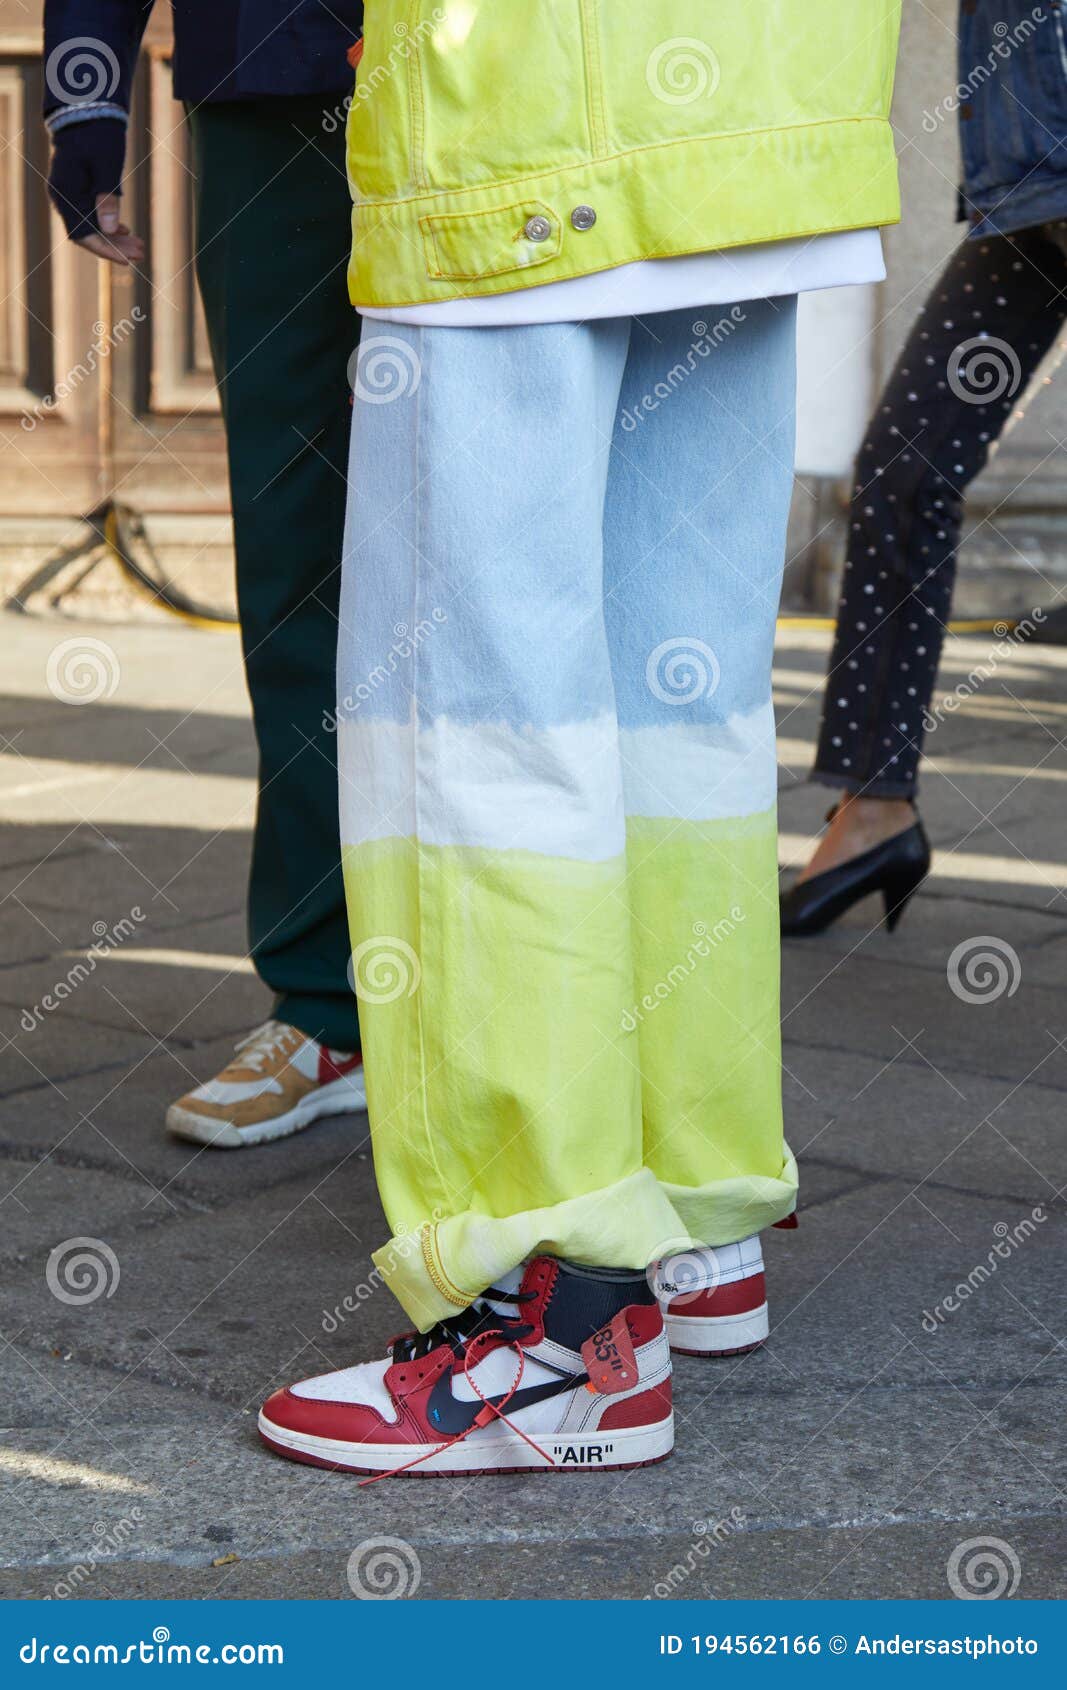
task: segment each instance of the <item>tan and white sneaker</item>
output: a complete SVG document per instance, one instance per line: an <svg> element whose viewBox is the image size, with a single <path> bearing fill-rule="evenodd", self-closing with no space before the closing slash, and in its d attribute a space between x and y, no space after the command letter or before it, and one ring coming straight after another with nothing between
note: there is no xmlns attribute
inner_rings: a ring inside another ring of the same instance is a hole
<svg viewBox="0 0 1067 1690"><path fill-rule="evenodd" d="M322 1045L291 1025L270 1019L235 1046L236 1055L217 1077L187 1093L167 1110L166 1129L176 1137L210 1147L228 1149L263 1143L301 1131L323 1117L367 1108L361 1054L339 1052Z"/></svg>

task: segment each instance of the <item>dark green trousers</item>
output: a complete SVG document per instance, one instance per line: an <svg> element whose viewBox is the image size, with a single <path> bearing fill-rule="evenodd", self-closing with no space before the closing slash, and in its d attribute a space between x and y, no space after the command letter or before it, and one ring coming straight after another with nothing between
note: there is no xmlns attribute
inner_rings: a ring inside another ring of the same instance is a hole
<svg viewBox="0 0 1067 1690"><path fill-rule="evenodd" d="M340 864L335 733L331 732L350 411L347 365L358 339L359 321L347 298L345 273L350 241L350 199L345 177L343 131L322 126L329 100L303 97L209 104L191 111L197 189L197 267L227 434L241 634L259 756L259 789L249 888L249 943L256 970L277 995L276 1015L337 1049L358 1047L357 1005L347 977L350 951Z"/></svg>

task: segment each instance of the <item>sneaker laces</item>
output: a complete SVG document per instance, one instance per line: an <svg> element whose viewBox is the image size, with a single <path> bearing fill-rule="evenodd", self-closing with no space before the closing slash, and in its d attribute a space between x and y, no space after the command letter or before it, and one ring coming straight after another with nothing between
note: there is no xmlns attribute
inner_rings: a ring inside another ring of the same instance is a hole
<svg viewBox="0 0 1067 1690"><path fill-rule="evenodd" d="M234 1045L235 1053L243 1056L242 1065L258 1072L272 1059L282 1051L287 1040L291 1038L296 1029L272 1018L259 1026Z"/></svg>
<svg viewBox="0 0 1067 1690"><path fill-rule="evenodd" d="M481 1297L455 1317L439 1323L424 1334L413 1332L400 1335L392 1345L393 1364L419 1359L446 1343L457 1359L462 1358L464 1377L484 1405L469 1428L430 1448L403 1465L362 1479L361 1487L407 1471L464 1440L475 1430L499 1418L552 1467L558 1465L552 1456L512 1421L505 1411L520 1386L526 1363L521 1341L535 1329L517 1318L506 1318L504 1324L490 1324L502 1318L493 1301L517 1306L536 1298L537 1292L506 1291L491 1286ZM489 1351L490 1342L501 1338L516 1354L518 1365L512 1384L499 1402L490 1401L473 1376L473 1370Z"/></svg>
<svg viewBox="0 0 1067 1690"><path fill-rule="evenodd" d="M469 1306L455 1316L436 1324L425 1333L407 1332L394 1339L392 1345L392 1360L394 1364L423 1359L443 1344L447 1344L458 1359L472 1340L488 1331L492 1322L497 1322L495 1330L504 1336L505 1328L498 1323L506 1319L506 1333L514 1343L534 1330L531 1325L518 1319L518 1314L506 1318L494 1304L520 1305L536 1298L537 1292L507 1291L491 1286Z"/></svg>

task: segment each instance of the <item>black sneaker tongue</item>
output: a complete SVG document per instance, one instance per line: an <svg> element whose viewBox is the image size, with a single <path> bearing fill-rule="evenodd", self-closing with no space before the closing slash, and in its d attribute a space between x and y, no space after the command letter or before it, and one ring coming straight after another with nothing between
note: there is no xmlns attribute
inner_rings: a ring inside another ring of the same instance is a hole
<svg viewBox="0 0 1067 1690"><path fill-rule="evenodd" d="M607 1325L620 1310L632 1305L654 1304L656 1300L645 1274L628 1270L590 1267L560 1260L557 1283L545 1314L545 1336L566 1348L579 1351L588 1338Z"/></svg>

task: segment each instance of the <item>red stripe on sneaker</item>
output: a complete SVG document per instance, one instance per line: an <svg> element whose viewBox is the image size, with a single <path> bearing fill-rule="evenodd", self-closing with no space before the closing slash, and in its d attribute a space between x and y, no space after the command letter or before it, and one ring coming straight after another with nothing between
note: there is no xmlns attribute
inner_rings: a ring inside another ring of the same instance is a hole
<svg viewBox="0 0 1067 1690"><path fill-rule="evenodd" d="M658 1424L670 1415L672 1406L671 1378L667 1378L662 1384L609 1406L601 1418L597 1429L602 1432L638 1426Z"/></svg>
<svg viewBox="0 0 1067 1690"><path fill-rule="evenodd" d="M362 1054L358 1051L350 1056L336 1057L327 1047L319 1045L317 1084L323 1085L344 1077L351 1073L362 1065Z"/></svg>
<svg viewBox="0 0 1067 1690"><path fill-rule="evenodd" d="M760 1272L741 1280L673 1299L669 1307L669 1312L677 1311L687 1317L717 1317L749 1312L761 1307L766 1299L764 1274Z"/></svg>

